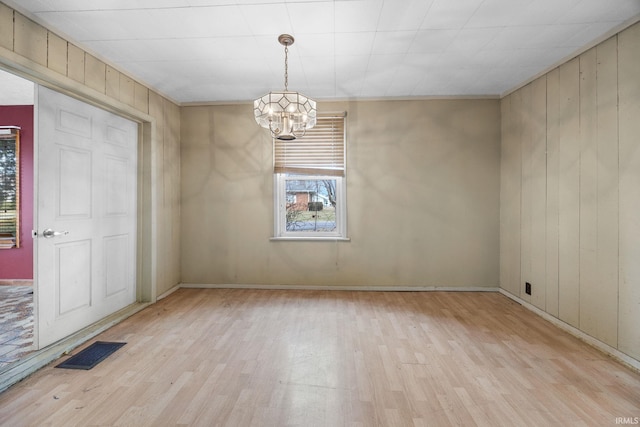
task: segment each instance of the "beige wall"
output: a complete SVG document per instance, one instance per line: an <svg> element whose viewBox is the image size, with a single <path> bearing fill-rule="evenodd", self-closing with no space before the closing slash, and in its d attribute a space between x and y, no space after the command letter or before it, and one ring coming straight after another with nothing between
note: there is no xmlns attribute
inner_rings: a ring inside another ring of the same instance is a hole
<svg viewBox="0 0 640 427"><path fill-rule="evenodd" d="M17 73L140 121L144 130L141 196L141 240L144 280L153 283L153 290L143 297L150 300L179 283L332 286L399 286L492 287L497 285L567 323L639 360L640 356L640 226L637 215L640 210L640 144L640 23L630 28L502 99L363 102L320 104L321 110L348 111L348 219L350 242L270 242L273 218L271 144L266 132L254 124L250 106L179 107L147 87L0 3L0 64ZM533 283L533 295L524 294L525 281Z"/></svg>
<svg viewBox="0 0 640 427"><path fill-rule="evenodd" d="M498 100L430 100L426 101L407 101L320 103L320 111L347 111L347 194L349 242L306 242L270 241L273 230L273 186L271 140L266 131L258 127L252 117L252 105L182 107L181 111L182 211L182 279L183 283L318 286L390 286L498 287L500 115Z"/></svg>
<svg viewBox="0 0 640 427"><path fill-rule="evenodd" d="M502 141L500 287L591 336L639 360L640 353L640 203L640 24L636 24L504 98L501 103L502 119ZM525 295L524 282L532 283L532 296Z"/></svg>
<svg viewBox="0 0 640 427"><path fill-rule="evenodd" d="M141 175L140 200L141 279L146 284L141 298L149 301L180 282L180 237L178 225L180 221L179 190L180 171L179 156L179 107L148 88L8 7L0 2L0 63L3 67L36 81L138 121L143 125L143 145L141 149Z"/></svg>

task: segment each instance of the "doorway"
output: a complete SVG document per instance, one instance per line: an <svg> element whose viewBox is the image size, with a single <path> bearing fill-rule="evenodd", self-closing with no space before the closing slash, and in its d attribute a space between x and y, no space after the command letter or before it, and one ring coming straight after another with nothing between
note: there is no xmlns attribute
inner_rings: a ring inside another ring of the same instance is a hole
<svg viewBox="0 0 640 427"><path fill-rule="evenodd" d="M43 86L36 86L36 110L37 153L35 165L36 185L34 251L36 317L34 338L35 348L40 349L72 334L136 302L137 192L137 158L138 124L129 120Z"/></svg>
<svg viewBox="0 0 640 427"><path fill-rule="evenodd" d="M20 133L4 143L14 143L14 153L2 152L4 156L13 154L13 181L7 178L4 170L0 207L3 211L3 235L13 238L10 244L3 247L0 252L0 370L25 356L33 350L34 308L33 285L33 241L31 237L31 231L33 227L33 183L34 113L35 85L30 81L0 70L0 126L9 127L14 134ZM5 157L2 167L11 169L11 159ZM12 225L11 229L6 228L7 223Z"/></svg>
<svg viewBox="0 0 640 427"><path fill-rule="evenodd" d="M98 110L104 122L105 145L112 151L104 152L101 159L93 161L92 168L100 170L117 178L111 186L93 189L93 199L105 206L111 218L120 223L123 216L133 219L133 227L124 233L112 227L101 237L102 255L89 255L96 260L92 268L99 271L96 276L86 270L80 272L80 276L89 274L92 289L81 292L82 298L77 298L77 292L80 288L77 280L78 264L67 262L76 258L83 244L73 243L62 238L44 239L42 235L44 227L23 222L23 242L31 242L31 272L36 271L35 282L31 282L35 277L10 278L0 259L0 282L13 286L30 286L25 304L18 304L9 316L13 318L26 314L27 318L18 326L27 336L21 338L19 351L0 359L0 372L7 366L25 359L30 353L109 315L120 308L139 301L149 301L154 295L148 263L141 269L136 268L143 248L153 241L148 239L140 245L138 236L141 232L135 229L141 219L143 226L149 224L147 212L139 216L136 212L138 205L145 207L148 201L138 201L136 190L143 182L143 177L137 177L138 161L135 157L139 150L149 146L149 125L143 121L143 127L136 123L82 102L85 108ZM59 264L52 273L55 290L53 295L38 295L38 275L43 276L42 271L38 273L38 257L33 258L35 248L41 241L52 248L53 257L65 265ZM0 78L9 79L8 87L17 88L16 82L31 88L30 103L36 117L40 113L35 102L35 84L28 80L0 70ZM72 128L81 122L81 114L58 111L57 123L53 122L54 128L60 128L60 117ZM123 134L133 135L133 157L122 156L119 152ZM70 155L63 157L67 163L76 161L83 166L82 147L70 147L68 143L65 148ZM48 320L33 312L34 297L53 298L48 302L43 298L39 308L48 308ZM124 215L122 193L114 190L124 185L133 190L127 199L127 215ZM78 206L78 197L74 202L57 192L58 202L62 196L67 202L66 213L84 215L73 211ZM43 325L37 326L40 321L56 326L50 328L46 340L37 340ZM97 247L96 238L81 239L85 243L84 247ZM61 278L72 278L72 287L60 288ZM99 224L94 224L88 228L102 229L109 220L102 220ZM23 210L33 216L35 207L23 205ZM73 185L80 181L67 174L64 178ZM3 298L0 304L9 308L11 304L9 298ZM12 102L3 101L3 95L9 92L0 90L0 104ZM68 324L63 329L57 321L63 318ZM128 130L123 131L121 121L127 122ZM68 141L81 135L73 135L63 138ZM37 238L32 239L32 230L36 230ZM74 223L80 218L71 218L70 223ZM0 354L4 351L0 341ZM36 188L31 182L31 192ZM53 217L60 217L59 210ZM74 102L82 101L66 97ZM73 234L78 235L78 229Z"/></svg>

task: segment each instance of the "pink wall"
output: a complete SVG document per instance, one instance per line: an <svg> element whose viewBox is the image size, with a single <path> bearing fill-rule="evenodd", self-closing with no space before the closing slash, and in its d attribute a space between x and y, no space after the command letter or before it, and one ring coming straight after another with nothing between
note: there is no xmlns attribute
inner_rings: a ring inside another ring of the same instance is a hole
<svg viewBox="0 0 640 427"><path fill-rule="evenodd" d="M33 134L34 120L33 116L34 106L0 106L0 126L21 126L20 157L20 193L21 213L20 248L0 250L0 279L33 279L33 241L31 235L33 224Z"/></svg>

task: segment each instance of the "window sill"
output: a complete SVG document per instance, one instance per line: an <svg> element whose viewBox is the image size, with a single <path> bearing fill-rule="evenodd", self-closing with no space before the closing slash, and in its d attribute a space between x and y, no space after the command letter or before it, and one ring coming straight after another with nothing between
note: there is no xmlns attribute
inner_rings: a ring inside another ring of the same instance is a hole
<svg viewBox="0 0 640 427"><path fill-rule="evenodd" d="M281 237L271 237L269 241L338 241L349 242L351 239L347 237L331 236L285 236Z"/></svg>

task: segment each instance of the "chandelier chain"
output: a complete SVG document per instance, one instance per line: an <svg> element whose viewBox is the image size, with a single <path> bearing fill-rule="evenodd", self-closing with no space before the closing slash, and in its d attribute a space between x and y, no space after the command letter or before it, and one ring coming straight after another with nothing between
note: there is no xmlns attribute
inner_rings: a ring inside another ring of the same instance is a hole
<svg viewBox="0 0 640 427"><path fill-rule="evenodd" d="M285 91L288 91L288 45L285 45L285 75L284 73L285 81Z"/></svg>

